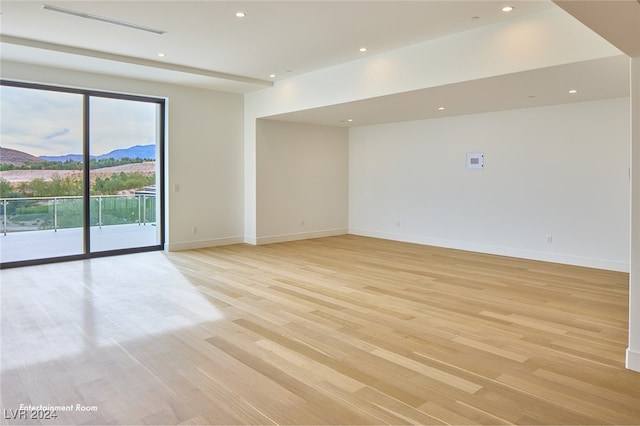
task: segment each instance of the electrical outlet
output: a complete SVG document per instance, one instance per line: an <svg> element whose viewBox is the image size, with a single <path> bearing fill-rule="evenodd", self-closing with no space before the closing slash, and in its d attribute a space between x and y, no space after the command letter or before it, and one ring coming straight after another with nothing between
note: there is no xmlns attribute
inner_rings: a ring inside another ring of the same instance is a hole
<svg viewBox="0 0 640 426"><path fill-rule="evenodd" d="M551 244L553 242L553 238L551 234L547 234L546 237L546 243Z"/></svg>

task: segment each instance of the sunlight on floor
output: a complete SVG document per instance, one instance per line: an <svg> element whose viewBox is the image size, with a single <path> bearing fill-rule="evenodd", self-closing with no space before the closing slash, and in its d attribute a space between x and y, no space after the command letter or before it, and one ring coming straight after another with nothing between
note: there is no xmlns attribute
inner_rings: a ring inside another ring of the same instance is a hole
<svg viewBox="0 0 640 426"><path fill-rule="evenodd" d="M145 338L222 319L222 315L159 251L109 258L105 258L4 270L0 271L2 304L2 371L28 366L78 354L89 349ZM48 281L42 281L41 276L49 276Z"/></svg>

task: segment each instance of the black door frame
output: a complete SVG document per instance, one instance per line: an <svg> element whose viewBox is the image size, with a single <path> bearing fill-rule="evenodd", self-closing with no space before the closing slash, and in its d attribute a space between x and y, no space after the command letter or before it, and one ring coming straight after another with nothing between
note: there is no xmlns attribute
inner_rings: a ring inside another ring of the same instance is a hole
<svg viewBox="0 0 640 426"><path fill-rule="evenodd" d="M83 96L83 160L84 164L83 171L83 254L63 256L0 263L0 269L86 259L134 253L163 250L165 242L165 184L164 161L166 124L166 99L139 95L124 94L86 89L70 88L66 87L6 80L0 80L0 85L30 89L79 94ZM159 219L160 239L159 244L149 246L119 249L96 252L91 252L90 245L90 171L89 167L90 161L90 97L98 97L152 103L159 105L159 137L157 142L158 146L156 164L159 186L156 191L156 195L159 205Z"/></svg>

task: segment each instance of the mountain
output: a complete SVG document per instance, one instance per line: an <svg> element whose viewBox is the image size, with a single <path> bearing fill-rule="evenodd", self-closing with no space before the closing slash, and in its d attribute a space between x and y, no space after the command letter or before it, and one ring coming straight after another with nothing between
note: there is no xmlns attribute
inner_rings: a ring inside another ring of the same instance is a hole
<svg viewBox="0 0 640 426"><path fill-rule="evenodd" d="M118 159L127 157L130 158L152 159L155 160L156 145L152 144L150 145L137 145L124 149L117 149L105 154L95 157L98 159L105 159L109 158Z"/></svg>
<svg viewBox="0 0 640 426"><path fill-rule="evenodd" d="M56 156L40 156L39 158L45 161L64 162L69 161L82 162L83 160L83 155L81 154L66 154L68 155Z"/></svg>
<svg viewBox="0 0 640 426"><path fill-rule="evenodd" d="M5 148L0 147L0 163L5 164L21 165L27 162L34 163L45 161L43 159L21 151Z"/></svg>
<svg viewBox="0 0 640 426"><path fill-rule="evenodd" d="M150 145L137 145L123 149L117 149L105 154L94 156L90 156L90 158L99 160L111 158L113 159L130 158L135 159L133 158L150 159L155 160L156 155L155 154L156 146L152 144ZM64 162L69 160L81 162L83 158L81 154L66 154L68 155L56 156L40 156L40 159L48 161L53 161Z"/></svg>

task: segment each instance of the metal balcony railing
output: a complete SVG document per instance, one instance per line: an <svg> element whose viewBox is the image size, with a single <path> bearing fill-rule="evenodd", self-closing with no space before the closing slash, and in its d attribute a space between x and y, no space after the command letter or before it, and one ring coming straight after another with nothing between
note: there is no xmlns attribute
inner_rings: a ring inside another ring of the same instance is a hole
<svg viewBox="0 0 640 426"><path fill-rule="evenodd" d="M55 232L59 229L74 228L82 228L84 219L82 196L61 196L59 197L1 198L0 202L2 217L1 222L3 234L49 229ZM155 224L156 220L156 197L153 192L143 191L144 192L128 195L99 195L90 197L90 226L103 226L127 224L136 224L140 225Z"/></svg>

